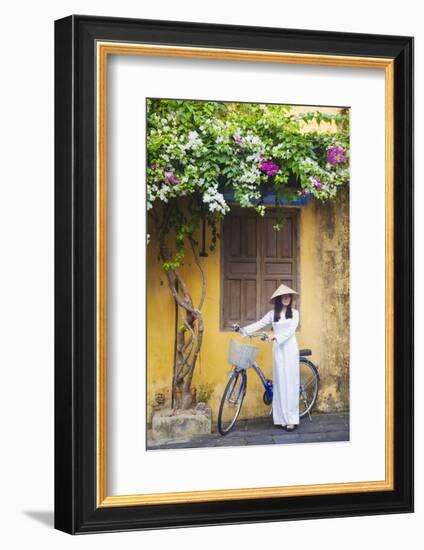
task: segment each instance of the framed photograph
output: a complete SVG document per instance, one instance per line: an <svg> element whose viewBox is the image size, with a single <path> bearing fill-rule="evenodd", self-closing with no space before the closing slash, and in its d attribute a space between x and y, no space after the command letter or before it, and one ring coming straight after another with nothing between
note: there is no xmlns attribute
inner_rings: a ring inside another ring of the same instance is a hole
<svg viewBox="0 0 424 550"><path fill-rule="evenodd" d="M413 509L413 39L408 37L81 16L71 16L55 22L55 526L68 534L407 512Z"/></svg>

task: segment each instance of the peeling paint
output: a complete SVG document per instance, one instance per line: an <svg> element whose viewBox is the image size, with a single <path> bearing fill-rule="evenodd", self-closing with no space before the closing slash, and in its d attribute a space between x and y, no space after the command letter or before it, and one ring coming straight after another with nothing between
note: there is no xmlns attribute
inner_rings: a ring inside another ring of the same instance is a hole
<svg viewBox="0 0 424 550"><path fill-rule="evenodd" d="M315 203L317 229L316 240L317 257L320 259L319 276L322 285L321 294L321 307L323 320L322 329L321 368L322 381L317 409L322 412L346 411L349 407L349 356L350 352L349 337L350 329L349 280L349 193L347 188L338 194L335 201L325 204Z"/></svg>

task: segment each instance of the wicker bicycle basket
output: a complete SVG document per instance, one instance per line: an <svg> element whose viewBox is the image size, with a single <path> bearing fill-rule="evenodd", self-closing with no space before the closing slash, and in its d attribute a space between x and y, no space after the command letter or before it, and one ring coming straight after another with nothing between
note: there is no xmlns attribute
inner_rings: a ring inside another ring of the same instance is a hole
<svg viewBox="0 0 424 550"><path fill-rule="evenodd" d="M231 338L230 343L228 359L228 363L242 369L246 369L252 366L255 361L256 356L259 350L257 347L246 344L241 343L232 339Z"/></svg>

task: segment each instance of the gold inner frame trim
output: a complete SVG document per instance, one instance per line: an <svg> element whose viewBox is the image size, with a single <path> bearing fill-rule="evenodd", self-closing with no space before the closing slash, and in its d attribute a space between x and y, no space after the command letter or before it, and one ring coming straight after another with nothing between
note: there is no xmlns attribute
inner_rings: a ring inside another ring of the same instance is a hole
<svg viewBox="0 0 424 550"><path fill-rule="evenodd" d="M98 41L96 45L97 63L97 222L97 355L97 507L139 506L153 504L165 504L280 497L384 491L394 490L394 243L394 60L389 58L357 57L227 49L169 46L147 44ZM386 301L385 328L385 480L324 484L233 489L109 496L107 492L107 63L109 55L127 55L173 57L238 61L381 69L385 70L385 125L386 129L385 156L385 297Z"/></svg>

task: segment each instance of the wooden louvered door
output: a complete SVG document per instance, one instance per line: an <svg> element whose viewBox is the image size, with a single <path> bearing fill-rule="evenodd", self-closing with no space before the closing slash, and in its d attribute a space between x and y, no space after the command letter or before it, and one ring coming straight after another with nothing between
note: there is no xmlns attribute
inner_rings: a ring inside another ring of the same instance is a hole
<svg viewBox="0 0 424 550"><path fill-rule="evenodd" d="M223 266L222 321L223 328L231 328L234 323L247 324L256 320L260 307L260 259L259 218L255 212L243 211L238 211L226 216L223 226Z"/></svg>
<svg viewBox="0 0 424 550"><path fill-rule="evenodd" d="M296 291L298 286L297 278L298 274L297 261L297 249L298 245L297 230L297 210L287 210L284 215L284 220L283 227L280 231L276 231L272 228L278 221L277 216L271 212L266 215L262 220L261 227L261 264L260 268L261 280L261 308L260 315L264 315L272 306L269 303L269 298L282 282Z"/></svg>
<svg viewBox="0 0 424 550"><path fill-rule="evenodd" d="M270 309L269 298L279 284L284 283L297 289L298 267L298 210L286 209L284 213L285 222L282 230L278 232L272 228L278 221L274 210L270 209L263 218L253 212L241 209L236 209L226 216L222 226L222 276L221 299L221 327L228 330L235 323L246 325L258 319Z"/></svg>

